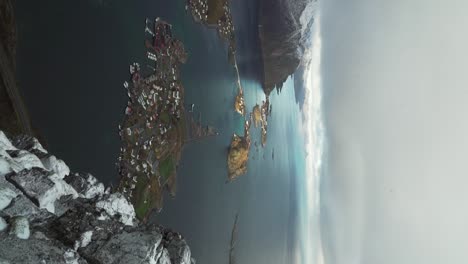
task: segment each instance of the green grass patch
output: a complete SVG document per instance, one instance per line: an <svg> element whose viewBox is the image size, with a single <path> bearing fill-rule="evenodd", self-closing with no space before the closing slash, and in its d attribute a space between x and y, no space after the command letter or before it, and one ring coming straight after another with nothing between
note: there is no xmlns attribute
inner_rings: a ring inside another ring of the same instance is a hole
<svg viewBox="0 0 468 264"><path fill-rule="evenodd" d="M147 199L147 201L145 204L143 201L139 203L138 204L135 210L137 218L140 220L143 220L151 209L152 209L152 201L151 199Z"/></svg>
<svg viewBox="0 0 468 264"><path fill-rule="evenodd" d="M174 173L175 169L175 165L174 158L170 155L159 164L159 170L161 177L161 185L165 185L169 178Z"/></svg>
<svg viewBox="0 0 468 264"><path fill-rule="evenodd" d="M224 15L224 11L223 7L227 0L208 0L208 14L207 23L210 24L217 24L217 21Z"/></svg>
<svg viewBox="0 0 468 264"><path fill-rule="evenodd" d="M136 195L134 199L135 201L135 211L138 219L142 220L146 215L151 208L151 199L148 199L149 194L147 189L148 181L145 177L139 177L139 179L136 185L135 193ZM147 200L147 204L143 201Z"/></svg>
<svg viewBox="0 0 468 264"><path fill-rule="evenodd" d="M169 123L170 121L170 117L169 113L165 112L162 112L160 116L161 121L165 123Z"/></svg>

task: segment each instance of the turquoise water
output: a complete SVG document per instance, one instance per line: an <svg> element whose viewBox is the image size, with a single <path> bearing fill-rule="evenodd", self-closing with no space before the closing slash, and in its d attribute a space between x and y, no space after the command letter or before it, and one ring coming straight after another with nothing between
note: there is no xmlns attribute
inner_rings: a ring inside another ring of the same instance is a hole
<svg viewBox="0 0 468 264"><path fill-rule="evenodd" d="M46 139L50 151L66 161L74 171L89 171L105 182L115 182L118 178L115 163L120 145L117 130L126 103L125 92L121 85L128 77L128 66L132 61L144 62L143 30L145 17L161 17L174 25L174 35L183 41L190 55L187 64L182 67L182 81L185 87L186 104L196 104L196 110L201 112L204 123L217 127L222 135L185 146L178 172L178 191L175 200L166 196L164 211L153 216L151 220L179 231L187 238L197 263L210 264L227 263L231 230L235 215L239 212L238 241L236 252L238 264L287 263L296 242L296 225L301 187L304 181L304 141L300 130L301 114L294 97L293 80L289 78L280 96L273 92L270 99L273 109L269 122L267 147L257 149L252 145L248 174L227 185L226 156L233 132L243 133L243 118L233 111L234 98L237 92L236 77L233 67L227 63L227 50L214 31L194 23L184 9L184 1L144 1L133 5L124 0L105 1L103 6L91 1L71 1L67 4L57 0L47 4L39 3L18 6L19 33L22 40L19 49L19 75L28 105L38 128ZM248 110L265 99L260 83L261 75L256 17L257 9L255 1L239 0L232 3L238 41L238 62ZM260 144L260 129L252 130L253 140ZM52 32L35 33L36 27L49 28ZM40 9L39 15L29 10ZM47 67L40 67L40 62L46 63ZM272 161L273 148L276 156Z"/></svg>

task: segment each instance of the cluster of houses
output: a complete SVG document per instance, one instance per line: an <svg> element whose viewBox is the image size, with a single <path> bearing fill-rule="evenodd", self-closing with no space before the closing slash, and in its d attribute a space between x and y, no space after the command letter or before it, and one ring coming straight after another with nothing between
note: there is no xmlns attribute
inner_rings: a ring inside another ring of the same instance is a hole
<svg viewBox="0 0 468 264"><path fill-rule="evenodd" d="M185 55L183 45L172 37L171 25L157 18L154 23L154 32L150 28L148 19L145 30L151 37L151 41L147 41L147 56L152 65L148 65L149 73L145 72L137 62L130 65L130 73L131 77L129 82L123 82L129 97L123 122L120 127L120 134L123 144L120 152L119 163L120 173L126 180L122 181L121 191L131 198L140 176L148 178L155 177L160 177L158 172L159 160L168 154L168 147L174 139L174 130L184 111L183 102L183 88L179 80L179 65L182 61L180 55Z"/></svg>
<svg viewBox="0 0 468 264"><path fill-rule="evenodd" d="M194 18L197 22L206 22L208 18L208 0L187 0L186 10L190 9Z"/></svg>
<svg viewBox="0 0 468 264"><path fill-rule="evenodd" d="M223 6L224 15L217 21L217 30L219 35L224 39L228 41L229 41L233 40L235 36L234 34L234 30L235 30L232 18L230 7L228 2L227 0Z"/></svg>

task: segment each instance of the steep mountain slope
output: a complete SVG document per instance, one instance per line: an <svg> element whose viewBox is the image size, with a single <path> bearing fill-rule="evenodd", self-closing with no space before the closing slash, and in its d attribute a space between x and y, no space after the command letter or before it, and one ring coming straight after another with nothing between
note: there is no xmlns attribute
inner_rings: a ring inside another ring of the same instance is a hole
<svg viewBox="0 0 468 264"><path fill-rule="evenodd" d="M267 95L276 87L281 87L288 77L297 69L300 64L309 40L310 29L313 23L313 15L316 4L316 0L260 0L260 13L259 36L261 43L264 66L264 90Z"/></svg>

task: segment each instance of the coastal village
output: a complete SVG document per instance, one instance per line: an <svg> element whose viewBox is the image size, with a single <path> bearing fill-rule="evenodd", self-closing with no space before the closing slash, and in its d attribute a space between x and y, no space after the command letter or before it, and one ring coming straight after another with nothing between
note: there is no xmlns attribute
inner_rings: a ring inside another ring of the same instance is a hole
<svg viewBox="0 0 468 264"><path fill-rule="evenodd" d="M125 115L119 131L122 143L119 159L119 169L122 178L119 187L120 191L129 198L135 206L137 216L143 220L153 209L162 209L163 191L168 190L171 195L175 195L176 187L176 168L179 160L186 135L186 127L184 103L184 89L180 80L180 64L185 63L187 58L183 43L172 36L172 26L157 17L154 22L147 19L145 30L149 38L145 41L148 65L142 66L138 63L130 64L130 80L122 84L127 91L129 100L125 110Z"/></svg>
<svg viewBox="0 0 468 264"><path fill-rule="evenodd" d="M153 22L146 18L145 31L147 35L145 42L147 60L143 66L135 62L129 66L130 79L122 84L127 91L129 100L125 110L125 116L119 129L122 145L118 161L121 180L118 188L135 206L137 216L144 220L153 209L161 210L163 205L163 195L166 190L173 197L176 193L176 172L184 143L220 134L214 127L202 125L200 112L197 120L193 109L194 105L187 112L184 105L184 89L180 80L180 65L187 61L187 55L182 42L173 36L172 25L157 17ZM245 118L243 135L234 134L227 154L228 181L233 181L242 175L246 174L251 146L250 129L252 122L256 128L260 128L262 146L266 146L267 136L267 118L271 110L268 97L259 105L254 106L251 113L247 116L244 95L239 78L238 85L239 91L234 102L234 110ZM229 42L228 49L235 61L235 42L234 27L228 1L188 0L186 6L196 21L216 28L221 39ZM235 68L238 74L237 64Z"/></svg>

